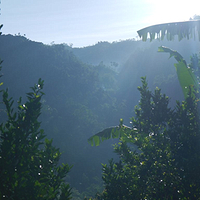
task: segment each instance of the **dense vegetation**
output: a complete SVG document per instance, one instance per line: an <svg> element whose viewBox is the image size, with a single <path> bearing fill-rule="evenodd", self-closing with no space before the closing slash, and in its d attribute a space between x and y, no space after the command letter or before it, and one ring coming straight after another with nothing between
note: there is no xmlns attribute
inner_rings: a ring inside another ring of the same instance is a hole
<svg viewBox="0 0 200 200"><path fill-rule="evenodd" d="M135 109L136 116L131 119L133 129L126 130L126 127L121 127L119 131L125 132L117 146L115 144L115 151L120 157L120 161L115 163L112 159L108 164L103 165L103 177L105 188L101 198L107 200L116 199L122 200L135 199L199 199L200 193L199 186L200 148L200 131L199 126L200 120L198 112L199 107L199 103L192 94L190 89L187 99L181 103L177 102L175 109L169 108L169 98L161 93L161 89L156 88L153 94L148 88L145 77L142 80L143 85L138 88L141 95L141 99L139 105Z"/></svg>
<svg viewBox="0 0 200 200"><path fill-rule="evenodd" d="M59 147L62 154L60 161L73 166L66 179L73 188L73 194L76 199L94 195L97 191L101 192L103 190L101 178L101 163L107 163L112 156L117 163L120 158L114 154L112 144L117 141L106 141L97 148L92 147L87 143L87 139L100 130L118 123L119 119L123 117L125 124L129 123L131 117L134 116L134 105L138 105L139 97L137 87L140 83L140 77L146 75L151 89L158 85L162 91L170 96L169 107L174 107L176 104L176 100L182 100L183 96L178 81L173 63L173 59L167 60L168 55L157 53L157 47L161 45L157 40L150 43L144 43L132 40L112 43L101 42L93 46L78 49L70 47L64 44L50 46L31 41L21 36L2 35L0 38L0 56L3 60L3 66L2 70L3 76L1 79L4 83L1 89L9 88L9 93L13 98L14 101L13 106L18 106L17 101L19 97L26 98L24 95L28 91L30 86L35 84L40 76L44 80L45 86L43 90L46 95L41 97L42 108L39 120L42 121L41 127L45 130L48 138L53 138L53 145ZM196 42L189 42L186 40L181 43L176 41L172 42L162 41L162 44L176 49L185 57L187 61L191 58L187 56L200 50ZM0 116L5 123L7 118L4 106L1 104ZM109 165L105 165L109 170Z"/></svg>
<svg viewBox="0 0 200 200"><path fill-rule="evenodd" d="M168 97L161 95L160 89L156 88L154 94L148 89L146 79L142 78L143 87L138 87L141 94L141 99L138 107L135 107L135 115L137 116L132 118L132 128L123 125L123 120L120 120L120 125L113 128L107 128L91 137L87 140L92 144L98 145L106 139L115 138L120 138L120 143L115 146L115 152L120 155L120 160L117 164L111 160L109 166L104 165L104 170L103 178L105 185L105 190L97 199L192 199L199 199L200 194L199 185L199 181L196 176L199 172L200 155L199 152L200 132L199 127L199 116L200 112L199 107L199 79L200 57L195 53L191 58L191 64L188 65L182 56L176 51L164 46L160 46L158 51L168 53L176 59L177 63L174 64L177 72L177 76L185 99L181 104L178 100L174 110L168 108ZM167 39L172 40L176 34L180 40L186 37L194 36L196 32L200 33L198 27L195 33L191 30L198 26L200 21L189 21L183 22L164 24L148 27L138 31L140 37L145 41L149 32L151 41L155 39L155 33L158 39L162 41L166 34ZM127 146L127 142L133 144L133 147Z"/></svg>
<svg viewBox="0 0 200 200"><path fill-rule="evenodd" d="M6 107L6 111L8 118L5 124L1 123L0 128L0 183L0 198L13 200L20 199L34 199L32 200L41 199L54 199L65 200L70 199L71 191L69 184L65 184L65 178L70 169L69 164L62 164L62 166L58 166L58 161L59 163L61 153L58 149L52 146L52 140L44 139L44 130L40 129L40 123L38 120L41 110L41 99L44 93L41 91L43 87L43 81L39 80L37 84L32 88L32 92L27 93L27 103L22 103L21 97L18 102L18 111L14 112L13 106L14 101L8 97L8 90L2 90L3 102Z"/></svg>

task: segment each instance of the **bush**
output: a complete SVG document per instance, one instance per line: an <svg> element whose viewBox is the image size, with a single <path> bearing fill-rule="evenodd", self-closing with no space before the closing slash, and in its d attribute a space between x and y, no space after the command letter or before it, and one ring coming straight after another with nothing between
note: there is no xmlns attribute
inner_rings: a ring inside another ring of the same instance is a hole
<svg viewBox="0 0 200 200"><path fill-rule="evenodd" d="M200 183L199 179L200 173L200 137L198 108L200 103L190 89L186 100L181 103L177 102L175 109L170 109L168 106L169 100L167 96L161 94L160 89L156 88L154 93L148 90L146 79L142 78L143 86L138 88L141 94L141 99L139 105L135 107L136 116L132 118L132 129L123 134L118 145L115 145L115 151L120 157L120 161L116 163L112 160L107 164L103 165L103 177L105 188L101 199L108 200L116 199L114 200L151 199L198 199L200 195Z"/></svg>
<svg viewBox="0 0 200 200"><path fill-rule="evenodd" d="M8 90L2 91L3 95L3 102L5 105L8 118L6 123L0 125L0 199L27 200L46 199L44 200L65 199L70 199L71 191L70 186L65 183L64 179L71 167L67 164L62 164L62 166L57 166L61 155L60 150L52 146L52 140L44 139L45 137L44 131L40 127L40 123L38 119L41 109L41 99L44 94L42 93L43 81L40 79L37 84L33 87L31 92L27 94L27 102L23 104L21 98L18 102L18 108L17 112L14 112L12 98L8 98Z"/></svg>

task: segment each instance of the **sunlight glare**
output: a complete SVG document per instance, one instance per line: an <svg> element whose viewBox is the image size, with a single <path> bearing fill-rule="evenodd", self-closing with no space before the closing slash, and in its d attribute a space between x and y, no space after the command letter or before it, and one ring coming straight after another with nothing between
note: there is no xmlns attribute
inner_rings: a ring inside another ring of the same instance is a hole
<svg viewBox="0 0 200 200"><path fill-rule="evenodd" d="M146 3L151 4L153 8L151 16L148 17L146 22L151 23L151 25L155 24L171 22L186 21L193 17L196 13L196 15L200 15L200 11L199 9L200 5L200 1L194 0L187 1L175 0L162 1L156 0L146 0Z"/></svg>

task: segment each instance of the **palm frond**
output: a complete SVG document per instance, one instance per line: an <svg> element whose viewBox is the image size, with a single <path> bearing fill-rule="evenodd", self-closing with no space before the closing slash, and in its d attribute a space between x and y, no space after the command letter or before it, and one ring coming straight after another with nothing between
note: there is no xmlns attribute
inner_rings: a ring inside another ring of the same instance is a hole
<svg viewBox="0 0 200 200"><path fill-rule="evenodd" d="M105 140L118 138L123 137L125 137L125 133L129 132L130 130L134 130L133 129L127 126L123 125L118 125L120 126L115 126L107 128L90 137L88 140L89 144L91 144L91 146L99 146L101 142L103 142Z"/></svg>
<svg viewBox="0 0 200 200"><path fill-rule="evenodd" d="M199 89L199 85L197 79L191 69L191 68L188 67L186 62L183 58L178 52L167 47L162 46L158 48L158 52L165 52L170 54L170 58L173 57L177 60L178 63L175 63L174 65L176 69L178 78L185 98L187 98L188 92L189 87L196 87L193 89Z"/></svg>
<svg viewBox="0 0 200 200"><path fill-rule="evenodd" d="M166 23L154 25L144 28L138 31L137 32L140 38L142 38L143 41L146 41L149 35L151 41L155 39L163 40L166 35L167 40L173 40L176 35L178 36L179 41L183 39L183 38L187 38L188 39L193 37L196 38L196 34L198 34L198 38L200 42L200 20L193 20L189 21L177 22L170 23Z"/></svg>

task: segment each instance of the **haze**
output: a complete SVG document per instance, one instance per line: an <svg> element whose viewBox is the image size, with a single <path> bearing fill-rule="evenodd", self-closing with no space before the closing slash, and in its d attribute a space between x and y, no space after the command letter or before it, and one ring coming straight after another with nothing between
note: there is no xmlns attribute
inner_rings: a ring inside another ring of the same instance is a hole
<svg viewBox="0 0 200 200"><path fill-rule="evenodd" d="M11 0L1 0L1 22L4 26L2 30L3 34L18 34L25 35L29 39L47 44L54 43L60 43L73 44L74 47L81 47L95 44L100 41L106 41L110 42L135 38L137 40L137 30L152 25L159 23L179 21L184 21L199 13L200 2L196 0L184 1L185 2L179 0L175 1L142 0L138 1L134 0L89 0L85 1L81 0L61 0L57 1L47 0L36 0L32 1L22 0L15 1Z"/></svg>

